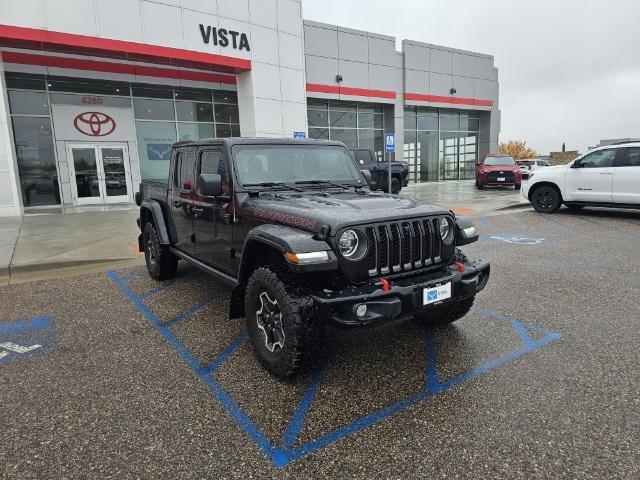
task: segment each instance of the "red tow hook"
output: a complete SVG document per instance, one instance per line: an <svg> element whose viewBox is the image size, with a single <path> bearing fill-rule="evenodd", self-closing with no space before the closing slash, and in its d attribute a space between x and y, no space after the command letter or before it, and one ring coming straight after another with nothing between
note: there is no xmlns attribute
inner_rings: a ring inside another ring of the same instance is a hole
<svg viewBox="0 0 640 480"><path fill-rule="evenodd" d="M456 261L455 264L455 266L458 272L463 273L465 272L465 268L463 263L459 261Z"/></svg>
<svg viewBox="0 0 640 480"><path fill-rule="evenodd" d="M380 283L383 291L389 291L390 289L390 284L388 280L387 280L383 277L380 278Z"/></svg>

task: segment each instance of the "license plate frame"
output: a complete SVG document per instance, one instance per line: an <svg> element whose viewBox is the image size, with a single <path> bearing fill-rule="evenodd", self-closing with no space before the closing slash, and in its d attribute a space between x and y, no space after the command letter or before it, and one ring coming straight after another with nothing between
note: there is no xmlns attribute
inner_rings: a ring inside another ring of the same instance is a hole
<svg viewBox="0 0 640 480"><path fill-rule="evenodd" d="M452 282L446 282L446 283L439 285L431 287L424 287L422 294L422 300L423 306L425 306L440 302L452 298Z"/></svg>

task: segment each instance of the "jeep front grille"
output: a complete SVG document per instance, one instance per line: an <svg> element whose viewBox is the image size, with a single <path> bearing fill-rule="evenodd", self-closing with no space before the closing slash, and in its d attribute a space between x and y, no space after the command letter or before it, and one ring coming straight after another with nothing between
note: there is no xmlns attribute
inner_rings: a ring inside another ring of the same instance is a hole
<svg viewBox="0 0 640 480"><path fill-rule="evenodd" d="M368 250L366 259L369 276L383 275L427 267L438 264L441 260L441 243L437 218L427 218L425 219L415 219L384 223L365 227L365 235L367 240Z"/></svg>

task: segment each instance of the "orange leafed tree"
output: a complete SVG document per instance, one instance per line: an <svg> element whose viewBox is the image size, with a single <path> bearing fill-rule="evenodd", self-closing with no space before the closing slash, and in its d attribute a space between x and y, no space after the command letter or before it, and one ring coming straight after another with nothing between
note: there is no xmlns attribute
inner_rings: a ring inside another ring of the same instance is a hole
<svg viewBox="0 0 640 480"><path fill-rule="evenodd" d="M528 159L536 157L537 153L532 149L526 146L526 142L517 140L511 140L506 142L500 143L499 148L499 153L511 155L516 160Z"/></svg>

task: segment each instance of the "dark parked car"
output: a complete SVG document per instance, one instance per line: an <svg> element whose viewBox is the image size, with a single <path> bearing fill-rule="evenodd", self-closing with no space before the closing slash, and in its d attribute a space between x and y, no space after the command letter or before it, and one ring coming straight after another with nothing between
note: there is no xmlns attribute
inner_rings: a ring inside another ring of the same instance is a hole
<svg viewBox="0 0 640 480"><path fill-rule="evenodd" d="M371 173L370 188L373 190L381 190L387 192L389 191L388 182L389 163L387 161L377 160L372 150L359 148L350 150L356 161L360 170L367 170ZM409 168L407 162L396 161L391 163L391 171L392 175L391 186L391 193L398 194L402 188L408 186L408 180Z"/></svg>
<svg viewBox="0 0 640 480"><path fill-rule="evenodd" d="M148 272L158 280L174 277L180 258L232 286L229 317L244 317L256 355L268 371L281 378L291 376L320 355L325 324L353 327L376 325L389 320L413 316L445 326L468 313L478 292L486 286L491 269L487 261L469 261L457 247L477 241L478 236L472 224L444 208L421 201L370 191L352 156L341 142L270 139L214 139L174 144L168 181L143 181L135 198L140 208L140 249L144 251Z"/></svg>
<svg viewBox="0 0 640 480"><path fill-rule="evenodd" d="M520 167L510 155L504 154L492 153L485 156L483 159L478 161L476 165L476 187L480 190L487 186L497 187L498 186L513 186L516 190L520 190L522 181L522 176Z"/></svg>

